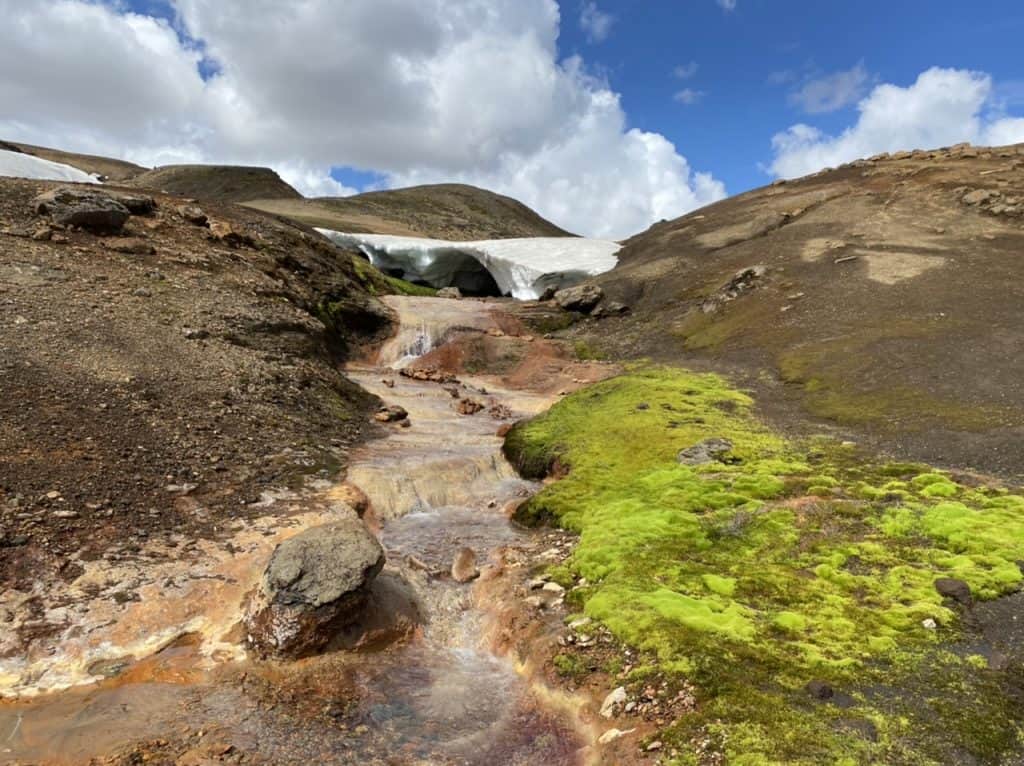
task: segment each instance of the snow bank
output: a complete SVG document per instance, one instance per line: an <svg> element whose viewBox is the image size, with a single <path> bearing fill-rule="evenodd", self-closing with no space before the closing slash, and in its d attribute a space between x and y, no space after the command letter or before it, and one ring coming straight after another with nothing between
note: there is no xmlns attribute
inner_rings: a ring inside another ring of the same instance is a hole
<svg viewBox="0 0 1024 766"><path fill-rule="evenodd" d="M69 165L50 161L27 154L5 150L0 150L0 176L5 176L41 180L48 180L90 183L100 183L96 178L80 170Z"/></svg>
<svg viewBox="0 0 1024 766"><path fill-rule="evenodd" d="M612 269L617 263L616 254L622 246L612 241L566 237L525 238L461 242L397 236L344 233L325 229L317 230L339 245L359 248L377 268L389 272L399 272L407 281L422 282L438 288L453 285L472 292L486 292L488 285L495 284L502 294L525 300L538 298L548 287L563 288Z"/></svg>

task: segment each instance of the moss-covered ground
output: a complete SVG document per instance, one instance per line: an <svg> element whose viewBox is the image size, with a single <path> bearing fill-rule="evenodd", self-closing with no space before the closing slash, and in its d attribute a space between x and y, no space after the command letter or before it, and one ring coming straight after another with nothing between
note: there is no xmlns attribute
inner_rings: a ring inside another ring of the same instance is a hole
<svg viewBox="0 0 1024 766"><path fill-rule="evenodd" d="M526 475L540 476L556 465L566 473L519 509L520 521L557 523L580 533L578 545L562 577L584 585L570 591L570 602L648 657L633 673L683 676L699 688L699 708L670 724L659 736L678 752L677 764L701 763L689 743L696 737L710 739L730 764L1002 763L1021 748L1022 706L1008 699L1021 680L988 668L986 658L955 651L964 629L960 607L942 599L933 582L941 576L966 580L976 599L993 599L1018 590L1024 553L1024 497L998 487L963 483L925 465L884 463L859 454L855 447L824 440L796 443L771 430L753 415L751 399L719 377L666 368L639 368L566 397L543 416L517 425L506 439L506 452ZM710 437L727 438L734 446L724 459L698 466L679 465L677 452ZM811 680L824 681L839 692L832 702L817 701L804 690Z"/></svg>
<svg viewBox="0 0 1024 766"><path fill-rule="evenodd" d="M437 289L428 286L415 284L383 273L364 258L353 256L353 263L358 278L372 295L392 294L430 297L436 295Z"/></svg>

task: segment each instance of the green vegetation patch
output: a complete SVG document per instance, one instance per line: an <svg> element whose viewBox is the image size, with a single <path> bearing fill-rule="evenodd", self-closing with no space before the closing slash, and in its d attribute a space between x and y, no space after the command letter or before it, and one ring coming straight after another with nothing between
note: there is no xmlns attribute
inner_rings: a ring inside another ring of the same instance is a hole
<svg viewBox="0 0 1024 766"><path fill-rule="evenodd" d="M538 476L556 466L566 473L519 509L521 522L555 522L581 535L567 571L588 584L571 592L571 601L625 642L646 652L656 668L685 674L702 692L699 708L662 732L683 751L694 736L712 737L733 763L946 763L962 747L983 761L1019 744L1020 713L1007 708L981 744L961 736L934 706L925 710L907 703L899 689L913 689L913 698L930 693L920 669L959 634L959 613L933 587L937 577L963 578L977 598L993 598L1019 589L1022 577L1017 561L1024 559L1024 498L999 489L963 487L944 473L916 464L878 464L830 441L794 444L766 427L751 412L752 400L717 376L664 368L643 368L597 384L563 399L544 415L516 426L506 440L506 453L527 475ZM951 656L944 664L944 683L980 689L978 706L1002 710L1002 683L973 684L985 672L976 658ZM713 462L695 466L678 464L677 452L711 438L729 439L733 448ZM853 694L846 709L812 700L802 689L814 678ZM948 715L964 716L954 704Z"/></svg>

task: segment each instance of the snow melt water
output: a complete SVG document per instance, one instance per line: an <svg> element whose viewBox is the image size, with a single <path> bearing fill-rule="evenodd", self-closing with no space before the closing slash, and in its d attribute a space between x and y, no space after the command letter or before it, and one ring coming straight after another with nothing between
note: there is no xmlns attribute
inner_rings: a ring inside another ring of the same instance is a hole
<svg viewBox="0 0 1024 766"><path fill-rule="evenodd" d="M403 279L436 287L455 286L470 292L485 292L488 284L496 284L500 293L524 300L536 299L548 288L563 288L612 269L617 263L616 253L622 246L613 241L568 237L542 237L461 242L398 236L346 233L325 229L317 230L339 245L357 248L367 256L373 265L388 273L400 273Z"/></svg>
<svg viewBox="0 0 1024 766"><path fill-rule="evenodd" d="M50 161L27 154L5 150L0 150L0 176L4 176L40 180L49 180L88 183L100 183L95 177L69 165Z"/></svg>

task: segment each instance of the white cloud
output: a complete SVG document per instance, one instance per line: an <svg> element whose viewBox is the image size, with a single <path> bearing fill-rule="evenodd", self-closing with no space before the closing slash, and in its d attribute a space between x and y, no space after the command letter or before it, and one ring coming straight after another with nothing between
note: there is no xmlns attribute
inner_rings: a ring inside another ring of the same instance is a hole
<svg viewBox="0 0 1024 766"><path fill-rule="evenodd" d="M723 186L708 175L692 173L687 162L662 135L630 129L616 93L588 73L581 59L558 60L559 9L554 0L308 0L299 3L245 0L174 0L180 24L220 69L205 83L197 72L200 55L181 42L169 25L149 17L118 12L115 5L77 0L0 0L0 137L124 157L144 164L186 161L236 162L269 165L307 193L350 193L328 177L331 166L351 166L379 172L389 184L457 179L516 196L559 224L581 233L623 237L662 217L673 217L724 196Z"/></svg>
<svg viewBox="0 0 1024 766"><path fill-rule="evenodd" d="M717 4L726 11L729 12L735 10L737 4L737 0L716 0Z"/></svg>
<svg viewBox="0 0 1024 766"><path fill-rule="evenodd" d="M594 0L583 0L579 21L581 27L585 33L589 42L594 43L604 41L609 36L614 19L612 15L600 10Z"/></svg>
<svg viewBox="0 0 1024 766"><path fill-rule="evenodd" d="M698 103L706 93L703 91L697 90L690 88L685 88L678 91L673 96L674 100L685 105L692 105Z"/></svg>
<svg viewBox="0 0 1024 766"><path fill-rule="evenodd" d="M809 80L789 96L790 103L797 105L805 111L814 114L835 111L858 101L863 95L869 80L869 75L862 61L848 70L844 70Z"/></svg>
<svg viewBox="0 0 1024 766"><path fill-rule="evenodd" d="M991 77L984 73L965 70L932 68L920 74L914 83L906 87L889 84L878 85L858 104L859 116L857 122L836 136L828 135L816 128L805 124L797 124L773 137L774 159L768 170L776 176L791 178L878 153L921 148L933 148L965 141L976 143L1005 143L1024 139L1024 119L1002 115L994 116L987 111L992 88Z"/></svg>
<svg viewBox="0 0 1024 766"><path fill-rule="evenodd" d="M673 71L675 77L683 80L692 78L696 73L698 69L698 65L696 61L692 61L687 64L676 66Z"/></svg>

